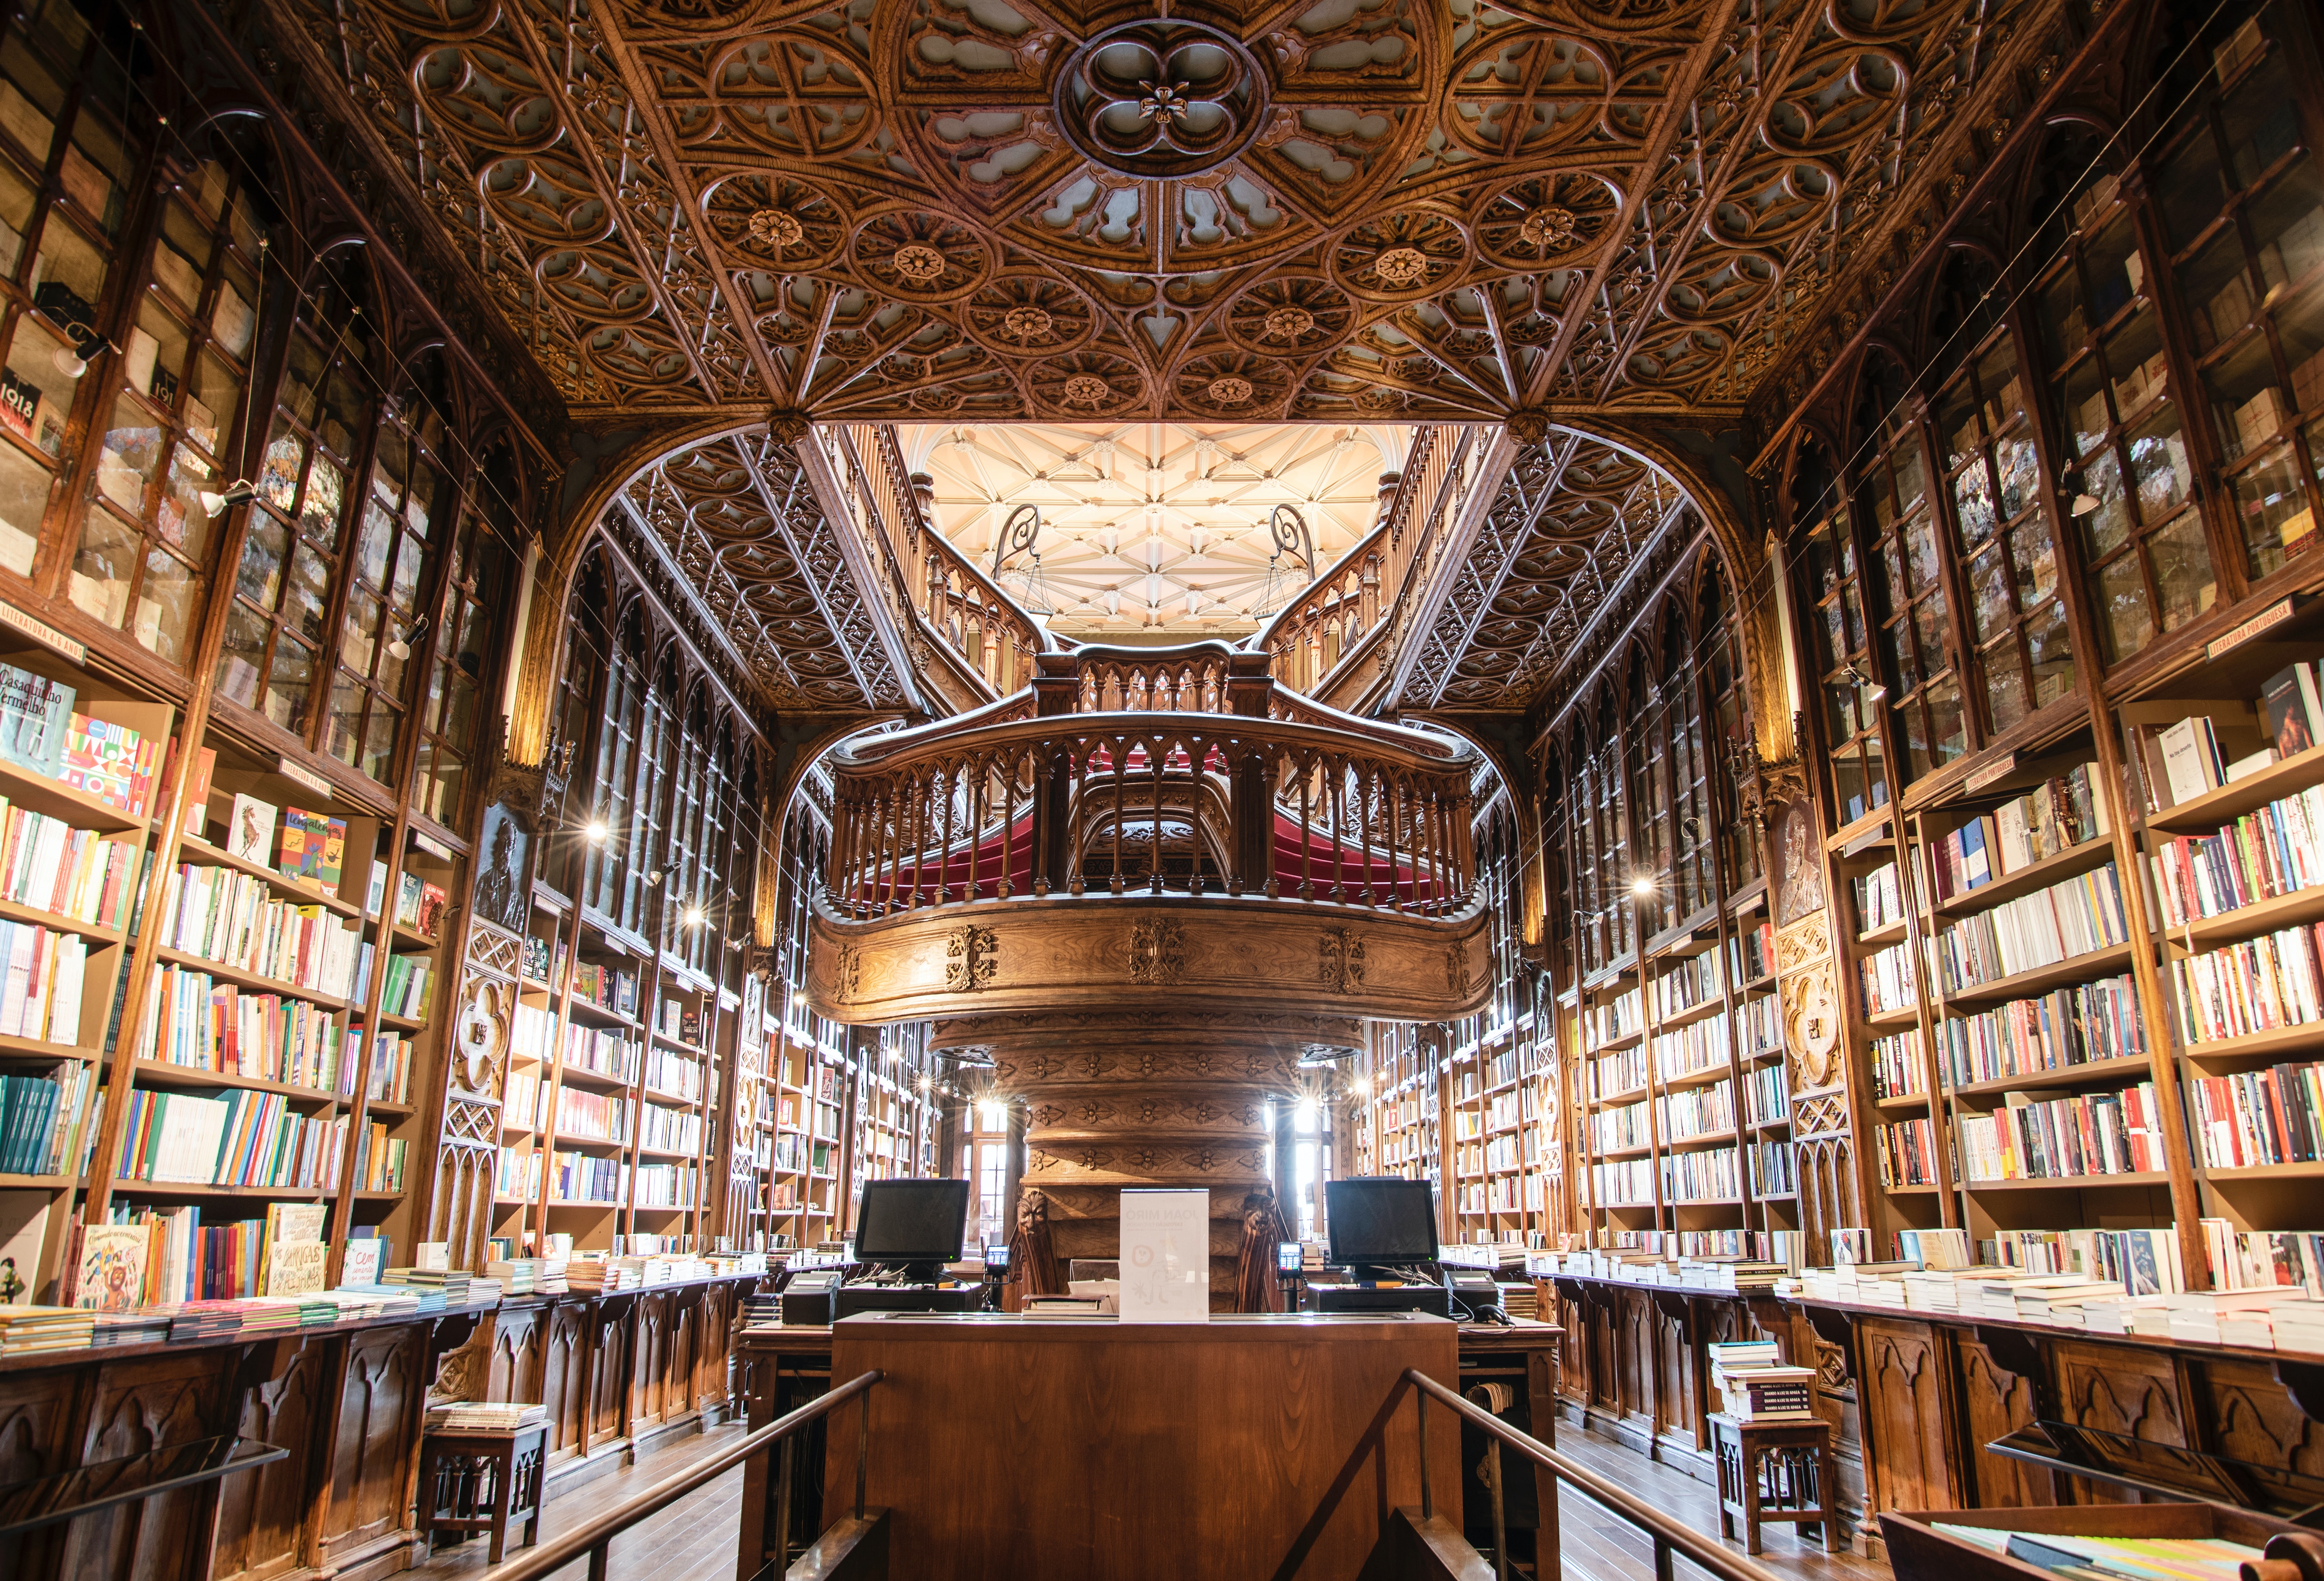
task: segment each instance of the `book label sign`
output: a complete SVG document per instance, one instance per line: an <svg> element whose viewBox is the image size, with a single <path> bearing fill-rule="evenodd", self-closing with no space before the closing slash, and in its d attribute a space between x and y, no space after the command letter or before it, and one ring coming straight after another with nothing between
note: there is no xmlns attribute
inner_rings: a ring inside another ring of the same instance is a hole
<svg viewBox="0 0 2324 1581"><path fill-rule="evenodd" d="M330 800L334 794L330 782L311 770L283 756L278 756L277 770L281 775L318 796Z"/></svg>
<svg viewBox="0 0 2324 1581"><path fill-rule="evenodd" d="M2007 777L2016 771L2016 754L2012 752L1969 775L1964 781L1965 792L1974 793Z"/></svg>
<svg viewBox="0 0 2324 1581"><path fill-rule="evenodd" d="M11 605L0 601L0 621L31 637L77 663L86 661L85 644L63 635L53 628Z"/></svg>
<svg viewBox="0 0 2324 1581"><path fill-rule="evenodd" d="M2293 611L2292 597L2288 595L2273 605L2252 616L2231 630L2206 645L2206 659L2212 660L2290 618Z"/></svg>
<svg viewBox="0 0 2324 1581"><path fill-rule="evenodd" d="M428 834L416 828L411 831L412 841L422 850L442 861L449 862L455 860L455 855L451 848Z"/></svg>
<svg viewBox="0 0 2324 1581"><path fill-rule="evenodd" d="M1209 1319L1209 1193L1202 1190L1124 1190L1120 1196L1120 1220L1119 1315L1123 1322L1200 1323Z"/></svg>

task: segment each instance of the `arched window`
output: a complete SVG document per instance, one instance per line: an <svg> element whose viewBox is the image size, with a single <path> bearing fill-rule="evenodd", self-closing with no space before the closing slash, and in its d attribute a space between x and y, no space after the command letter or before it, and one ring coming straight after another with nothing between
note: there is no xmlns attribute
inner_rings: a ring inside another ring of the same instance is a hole
<svg viewBox="0 0 2324 1581"><path fill-rule="evenodd" d="M1731 765L1740 755L1756 759L1757 748L1738 622L1730 616L1727 605L1724 572L1715 560L1704 585L1699 646L1706 657L1705 686L1711 712L1711 750L1716 759ZM1757 832L1740 818L1714 818L1720 828L1726 882L1730 890L1742 888L1758 876L1761 870L1760 844Z"/></svg>
<svg viewBox="0 0 2324 1581"><path fill-rule="evenodd" d="M632 790L646 692L644 620L641 607L634 602L621 622L616 640L607 658L593 784L598 799L585 818L605 827L606 836L593 847L582 888L586 903L604 917L618 920L617 908L625 893L636 848Z"/></svg>
<svg viewBox="0 0 2324 1581"><path fill-rule="evenodd" d="M473 475L451 542L451 559L432 643L433 659L420 718L422 732L412 783L414 803L440 823L452 825L460 816L467 766L478 746L481 722L488 709L479 706L490 660L500 643L521 556L516 547L519 509L515 463L503 439L489 447Z"/></svg>

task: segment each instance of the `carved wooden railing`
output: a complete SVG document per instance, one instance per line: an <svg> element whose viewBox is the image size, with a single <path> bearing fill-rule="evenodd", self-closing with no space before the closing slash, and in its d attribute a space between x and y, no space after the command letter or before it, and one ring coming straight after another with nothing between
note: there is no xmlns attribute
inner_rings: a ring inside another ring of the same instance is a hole
<svg viewBox="0 0 2324 1581"><path fill-rule="evenodd" d="M886 425L837 425L829 430L835 459L842 467L863 529L872 536L903 606L914 614L913 628L949 661L946 669L964 682L979 701L989 701L1022 689L1030 680L1032 656L1056 647L1045 630L982 571L933 529L891 428Z"/></svg>
<svg viewBox="0 0 2324 1581"><path fill-rule="evenodd" d="M1433 573L1448 543L1480 453L1476 429L1460 424L1420 428L1379 524L1355 548L1246 641L1246 647L1268 654L1275 678L1284 685L1343 707L1353 707L1384 667L1406 606Z"/></svg>
<svg viewBox="0 0 2324 1581"><path fill-rule="evenodd" d="M1120 650L1040 655L1030 719L997 707L970 718L859 740L834 755L834 835L825 898L837 915L860 920L930 907L1023 897L1221 892L1443 916L1465 907L1475 872L1470 833L1476 754L1451 738L1360 720L1301 702L1298 718L1272 717L1277 700L1262 656L1207 643L1134 657ZM1142 694L1147 707L1120 706Z"/></svg>

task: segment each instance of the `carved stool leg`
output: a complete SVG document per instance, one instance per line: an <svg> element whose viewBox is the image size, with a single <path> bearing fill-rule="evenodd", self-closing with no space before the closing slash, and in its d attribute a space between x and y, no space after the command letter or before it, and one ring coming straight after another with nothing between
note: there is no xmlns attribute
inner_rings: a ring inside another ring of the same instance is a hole
<svg viewBox="0 0 2324 1581"><path fill-rule="evenodd" d="M1818 1509L1821 1514L1821 1529L1824 1549L1828 1553L1837 1552L1839 1543L1839 1520L1837 1505L1838 1482L1836 1472L1836 1458L1829 1435L1825 1435L1816 1452L1816 1474L1818 1481Z"/></svg>
<svg viewBox="0 0 2324 1581"><path fill-rule="evenodd" d="M512 1505L515 1471L514 1438L511 1438L493 1451L489 1460L493 1475L493 1497L488 1563L497 1565L502 1561Z"/></svg>
<svg viewBox="0 0 2324 1581"><path fill-rule="evenodd" d="M1743 1448L1744 1474L1741 1478L1744 1510L1743 1516L1747 1553L1756 1556L1761 1552L1760 1529L1762 1454L1746 1437Z"/></svg>

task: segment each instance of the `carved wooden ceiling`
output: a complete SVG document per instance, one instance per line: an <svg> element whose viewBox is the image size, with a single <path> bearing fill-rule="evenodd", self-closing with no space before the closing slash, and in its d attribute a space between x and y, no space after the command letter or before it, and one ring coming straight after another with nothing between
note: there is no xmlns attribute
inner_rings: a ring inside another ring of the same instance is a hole
<svg viewBox="0 0 2324 1581"><path fill-rule="evenodd" d="M379 158L400 173L575 411L766 405L860 421L1416 421L1634 406L1734 409L1847 266L1919 216L1933 183L1978 150L1973 107L2010 28L2047 0L1275 0L1194 10L1050 0L272 0L352 99Z"/></svg>
<svg viewBox="0 0 2324 1581"><path fill-rule="evenodd" d="M1096 643L1166 636L1175 641L1245 636L1370 532L1378 521L1380 474L1401 466L1408 430L1378 427L1139 424L1097 427L953 424L900 428L898 434L906 460L934 481L934 527L983 570L992 570L994 541L1024 504L1038 509L1041 528L1028 552L1010 540L998 582L1058 635ZM1313 564L1277 549L1270 524L1281 505L1291 505L1307 528Z"/></svg>

